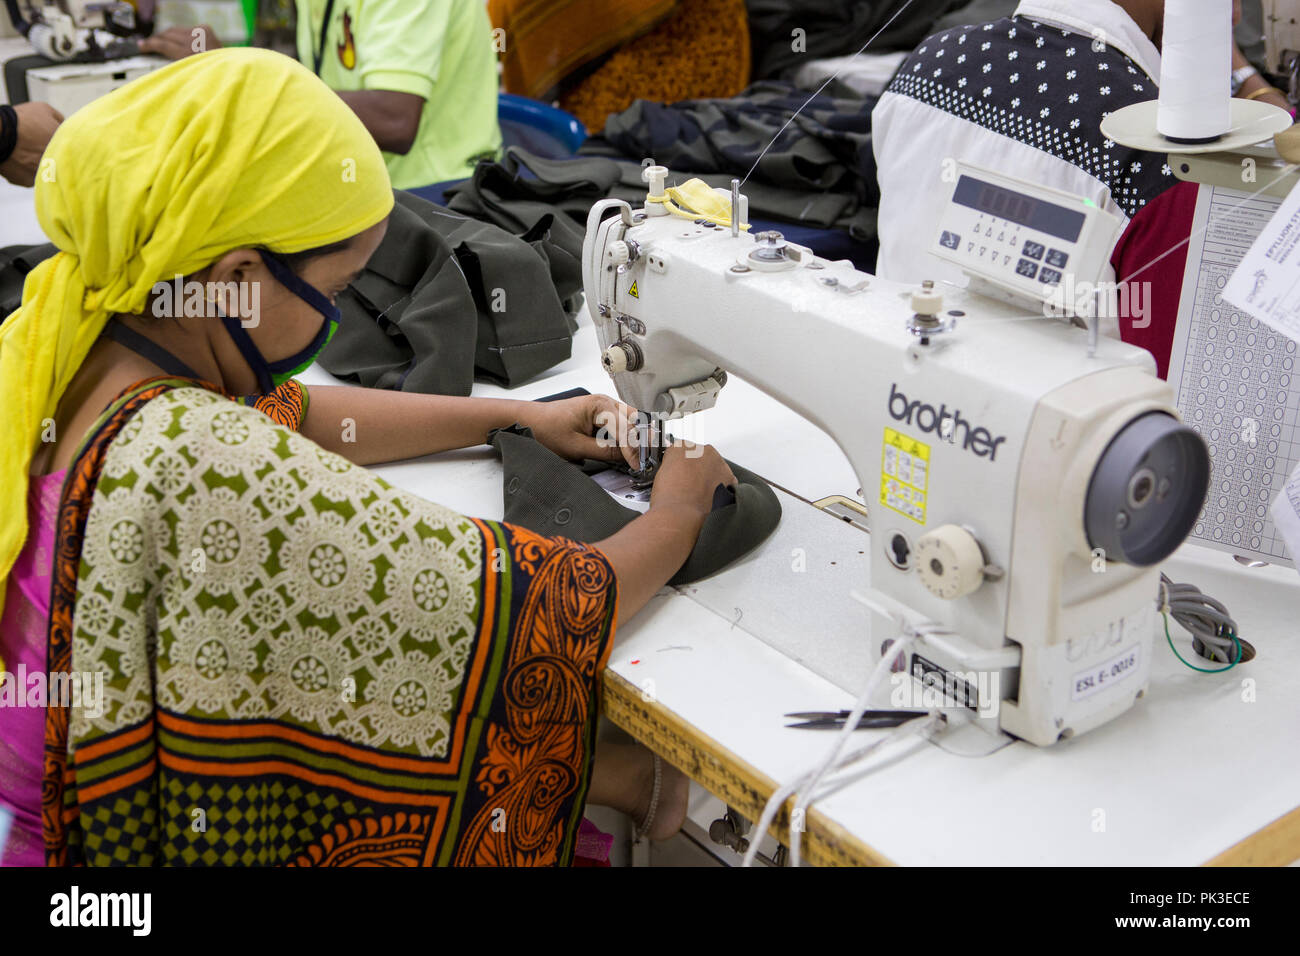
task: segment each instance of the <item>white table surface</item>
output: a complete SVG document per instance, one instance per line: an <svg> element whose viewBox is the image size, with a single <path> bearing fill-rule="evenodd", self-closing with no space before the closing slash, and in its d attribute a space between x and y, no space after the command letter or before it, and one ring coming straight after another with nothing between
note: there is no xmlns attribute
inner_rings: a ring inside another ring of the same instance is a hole
<svg viewBox="0 0 1300 956"><path fill-rule="evenodd" d="M1227 604L1260 657L1226 675L1206 675L1187 670L1158 640L1148 694L1131 712L1095 731L1045 750L1018 742L984 758L962 758L925 743L817 805L822 812L890 860L905 864L1020 864L1131 865L1203 863L1300 805L1300 636L1294 624L1300 608L1300 575L1288 568L1245 569L1224 555L1188 545L1166 569L1177 580L1191 581ZM829 742L829 736L782 728L785 711L849 707L850 693L752 635L773 622L723 616L705 605L745 593L746 576L762 575L766 562L789 562L789 555L772 542L689 594L666 589L636 618L620 625L610 667L637 686L652 679L658 701L762 773L781 782L804 770ZM858 482L832 439L790 411L733 376L716 409L694 416L683 435L717 445L724 454L805 500L856 492ZM396 485L466 513L493 519L502 515L501 468L489 449L473 449L374 469ZM609 392L592 329L584 315L572 359L513 392L480 383L473 394L533 398L577 387ZM31 207L31 192L0 182L0 244L43 241ZM822 604L809 601L805 637L854 631L840 601L834 627L822 627ZM861 565L855 538L835 529L833 551L820 557L838 567ZM786 521L812 526L823 516L796 499L785 499ZM317 367L303 377L311 385L333 381ZM1191 654L1184 634L1173 628L1185 657ZM837 683L861 686L843 675Z"/></svg>
<svg viewBox="0 0 1300 956"><path fill-rule="evenodd" d="M33 200L34 190L13 185L0 177L0 246L43 243L48 241L37 221ZM0 92L4 89L0 81Z"/></svg>

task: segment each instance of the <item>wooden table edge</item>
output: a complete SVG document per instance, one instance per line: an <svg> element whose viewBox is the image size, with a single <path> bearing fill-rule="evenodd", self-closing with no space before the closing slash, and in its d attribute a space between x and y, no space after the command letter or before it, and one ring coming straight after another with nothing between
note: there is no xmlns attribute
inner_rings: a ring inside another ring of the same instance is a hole
<svg viewBox="0 0 1300 956"><path fill-rule="evenodd" d="M1203 865L1216 867L1247 866L1274 867L1287 865L1300 859L1300 806L1253 833L1208 861Z"/></svg>
<svg viewBox="0 0 1300 956"><path fill-rule="evenodd" d="M752 822L758 820L777 783L742 760L678 715L622 676L607 667L602 680L602 714ZM892 866L892 862L814 807L808 809L802 843L803 857L816 866ZM794 804L791 797L777 814L768 832L782 844L788 842L789 817Z"/></svg>

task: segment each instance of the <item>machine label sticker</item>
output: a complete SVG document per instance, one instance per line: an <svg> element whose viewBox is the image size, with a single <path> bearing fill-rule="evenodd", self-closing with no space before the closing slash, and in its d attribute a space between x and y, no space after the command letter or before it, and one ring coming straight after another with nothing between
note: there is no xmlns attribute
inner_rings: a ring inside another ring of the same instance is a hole
<svg viewBox="0 0 1300 956"><path fill-rule="evenodd" d="M1071 700L1079 700L1112 687L1138 671L1140 644L1128 649L1102 663L1075 673L1072 678Z"/></svg>
<svg viewBox="0 0 1300 956"><path fill-rule="evenodd" d="M639 295L636 281L633 282L628 291L629 295L634 298L639 298Z"/></svg>
<svg viewBox="0 0 1300 956"><path fill-rule="evenodd" d="M931 447L890 428L884 428L880 497L881 504L923 525L926 521L927 493Z"/></svg>

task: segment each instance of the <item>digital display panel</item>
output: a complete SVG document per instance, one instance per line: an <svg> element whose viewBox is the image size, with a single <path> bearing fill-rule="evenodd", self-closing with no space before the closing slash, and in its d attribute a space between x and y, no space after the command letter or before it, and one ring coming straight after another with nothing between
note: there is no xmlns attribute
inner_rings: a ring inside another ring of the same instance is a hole
<svg viewBox="0 0 1300 956"><path fill-rule="evenodd" d="M1085 221L1085 214L1050 202L1039 200L1025 194L964 175L959 179L954 196L954 202L987 214L1031 228L1070 242L1078 241Z"/></svg>

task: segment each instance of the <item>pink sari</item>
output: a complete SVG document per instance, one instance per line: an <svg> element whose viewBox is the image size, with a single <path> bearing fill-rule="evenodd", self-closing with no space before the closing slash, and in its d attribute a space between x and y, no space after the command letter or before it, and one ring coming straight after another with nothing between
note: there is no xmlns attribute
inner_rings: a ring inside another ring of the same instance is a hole
<svg viewBox="0 0 1300 956"><path fill-rule="evenodd" d="M0 848L0 866L44 866L41 808L45 706L26 706L26 686L17 680L19 673L45 673L51 575L58 505L66 471L61 472L33 478L29 486L28 503L29 536L7 580L4 612L0 620L0 654L7 672L2 679L15 684L2 699L12 706L0 706L0 807L13 816L6 844Z"/></svg>

